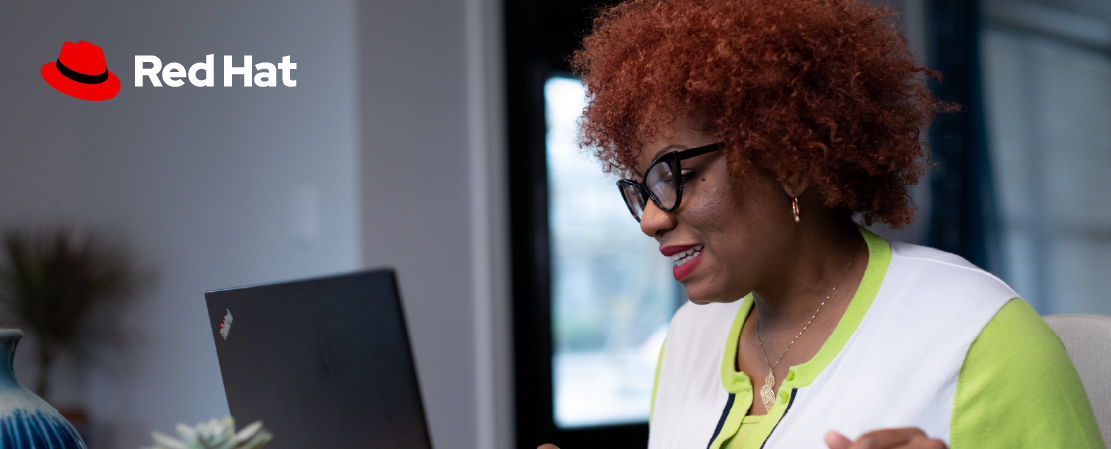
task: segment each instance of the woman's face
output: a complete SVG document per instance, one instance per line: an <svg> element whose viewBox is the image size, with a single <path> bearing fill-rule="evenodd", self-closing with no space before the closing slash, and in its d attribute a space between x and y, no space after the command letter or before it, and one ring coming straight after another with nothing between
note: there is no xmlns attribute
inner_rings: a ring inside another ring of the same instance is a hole
<svg viewBox="0 0 1111 449"><path fill-rule="evenodd" d="M680 207L672 212L663 212L649 200L640 223L642 232L657 240L662 253L669 254L695 244L703 247L680 266L674 267L674 275L684 287L687 297L695 303L732 302L759 288L784 260L780 257L792 225L791 200L780 183L755 169L749 170L734 186L730 184L724 149L681 161L683 173L692 175L683 189ZM693 148L715 143L715 139L690 125L690 120L682 120L660 132L643 147L635 168L638 174L643 174L652 160L665 153Z"/></svg>

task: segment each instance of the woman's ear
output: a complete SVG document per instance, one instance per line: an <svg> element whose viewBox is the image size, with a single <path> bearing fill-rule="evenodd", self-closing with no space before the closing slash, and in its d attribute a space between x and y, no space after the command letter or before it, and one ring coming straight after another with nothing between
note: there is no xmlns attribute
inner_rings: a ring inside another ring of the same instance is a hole
<svg viewBox="0 0 1111 449"><path fill-rule="evenodd" d="M794 198L799 196L808 188L809 184L808 180L803 176L797 173L790 173L781 183L785 192L789 197Z"/></svg>

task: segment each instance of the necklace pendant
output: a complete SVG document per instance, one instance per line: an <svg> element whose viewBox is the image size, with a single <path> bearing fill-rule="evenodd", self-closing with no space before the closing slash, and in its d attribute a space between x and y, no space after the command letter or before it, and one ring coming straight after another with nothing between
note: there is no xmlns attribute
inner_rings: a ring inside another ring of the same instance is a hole
<svg viewBox="0 0 1111 449"><path fill-rule="evenodd" d="M764 384L760 389L760 394L761 400L766 410L770 410L774 404L775 396L774 389L775 379L771 370L770 371L765 379Z"/></svg>

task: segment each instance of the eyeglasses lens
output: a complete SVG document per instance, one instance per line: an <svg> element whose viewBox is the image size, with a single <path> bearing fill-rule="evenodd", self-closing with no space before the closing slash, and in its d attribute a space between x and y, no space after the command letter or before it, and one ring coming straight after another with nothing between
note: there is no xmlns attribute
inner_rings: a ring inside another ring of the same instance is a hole
<svg viewBox="0 0 1111 449"><path fill-rule="evenodd" d="M675 177L672 172L672 164L665 162L660 162L653 167L647 174L645 181L649 189L659 201L662 208L669 209L675 206L677 194Z"/></svg>
<svg viewBox="0 0 1111 449"><path fill-rule="evenodd" d="M636 185L630 184L621 184L621 191L626 203L630 210L638 220L642 217L647 199L642 195L640 190Z"/></svg>

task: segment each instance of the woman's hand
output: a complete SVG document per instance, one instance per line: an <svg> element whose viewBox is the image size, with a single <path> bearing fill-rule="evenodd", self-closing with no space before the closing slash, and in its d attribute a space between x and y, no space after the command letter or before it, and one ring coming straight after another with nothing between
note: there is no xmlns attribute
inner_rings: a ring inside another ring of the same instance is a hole
<svg viewBox="0 0 1111 449"><path fill-rule="evenodd" d="M872 431L861 436L855 442L835 431L828 432L825 437L825 441L830 449L948 449L941 439L930 439L920 428L894 428Z"/></svg>

